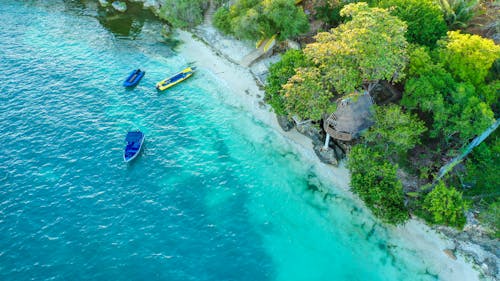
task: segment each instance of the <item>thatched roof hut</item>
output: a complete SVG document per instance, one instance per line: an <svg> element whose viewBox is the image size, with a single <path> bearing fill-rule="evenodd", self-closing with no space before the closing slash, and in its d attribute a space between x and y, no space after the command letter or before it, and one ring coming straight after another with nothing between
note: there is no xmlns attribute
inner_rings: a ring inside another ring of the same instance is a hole
<svg viewBox="0 0 500 281"><path fill-rule="evenodd" d="M340 101L337 106L337 110L326 119L323 125L326 132L333 138L344 141L349 141L355 138L357 138L362 131L370 127L374 123L373 118L374 113L372 108L373 100L369 94L354 94Z"/></svg>

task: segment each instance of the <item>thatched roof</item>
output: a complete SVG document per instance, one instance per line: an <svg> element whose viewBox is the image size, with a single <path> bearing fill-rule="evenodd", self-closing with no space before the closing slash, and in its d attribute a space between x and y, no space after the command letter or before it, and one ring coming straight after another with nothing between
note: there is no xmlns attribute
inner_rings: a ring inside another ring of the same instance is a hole
<svg viewBox="0 0 500 281"><path fill-rule="evenodd" d="M328 118L324 124L325 129L332 137L346 140L358 137L360 132L370 127L373 123L373 115L374 113L372 109L373 101L369 94L363 94L359 95L354 95L339 102L337 106L337 110Z"/></svg>

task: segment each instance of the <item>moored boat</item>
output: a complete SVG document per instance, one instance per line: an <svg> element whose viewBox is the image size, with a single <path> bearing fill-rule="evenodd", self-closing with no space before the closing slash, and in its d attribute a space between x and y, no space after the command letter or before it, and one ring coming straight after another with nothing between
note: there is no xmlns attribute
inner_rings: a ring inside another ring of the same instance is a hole
<svg viewBox="0 0 500 281"><path fill-rule="evenodd" d="M193 75L195 68L196 67L187 67L187 68L176 74L159 82L156 84L156 88L161 91L162 91L175 85L185 80Z"/></svg>
<svg viewBox="0 0 500 281"><path fill-rule="evenodd" d="M136 86L145 74L145 71L141 71L140 69L135 69L137 70L132 71L125 81L124 80L123 86L127 87L131 87Z"/></svg>
<svg viewBox="0 0 500 281"><path fill-rule="evenodd" d="M140 151L145 138L145 134L139 131L133 131L127 133L125 140L127 144L124 150L124 154L123 157L125 162L129 162L136 158Z"/></svg>

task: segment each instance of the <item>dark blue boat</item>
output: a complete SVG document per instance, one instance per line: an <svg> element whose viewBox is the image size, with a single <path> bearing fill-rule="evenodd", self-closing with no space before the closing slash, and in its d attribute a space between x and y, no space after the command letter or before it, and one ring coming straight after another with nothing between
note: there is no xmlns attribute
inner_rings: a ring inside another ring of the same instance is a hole
<svg viewBox="0 0 500 281"><path fill-rule="evenodd" d="M128 132L125 140L127 144L124 150L124 156L123 154L124 160L125 162L129 162L134 159L138 155L140 151L145 138L145 136L142 132L138 131L134 131L132 132Z"/></svg>
<svg viewBox="0 0 500 281"><path fill-rule="evenodd" d="M132 71L126 80L124 81L123 86L127 87L131 87L136 86L145 74L145 71L142 71L139 69Z"/></svg>

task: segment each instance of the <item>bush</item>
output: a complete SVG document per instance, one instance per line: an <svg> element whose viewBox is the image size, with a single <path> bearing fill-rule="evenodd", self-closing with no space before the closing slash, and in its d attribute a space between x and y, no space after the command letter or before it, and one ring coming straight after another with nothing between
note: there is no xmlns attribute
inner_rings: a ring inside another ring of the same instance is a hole
<svg viewBox="0 0 500 281"><path fill-rule="evenodd" d="M213 19L213 25L218 29L225 34L230 34L231 30L230 13L228 9L224 7L220 7L214 14Z"/></svg>
<svg viewBox="0 0 500 281"><path fill-rule="evenodd" d="M265 88L266 94L265 99L273 108L276 114L281 115L287 115L284 102L282 90L282 85L286 84L289 78L293 76L296 68L306 66L307 64L304 54L298 50L289 50L282 56L280 61L272 65L269 69L269 74L267 78L267 83Z"/></svg>
<svg viewBox="0 0 500 281"><path fill-rule="evenodd" d="M500 130L496 130L493 134L489 136L487 140L473 150L466 162L466 175L465 179L467 184L471 185L471 188L467 190L465 194L469 196L483 195L491 196L492 199L499 191L500 175L499 171L500 155Z"/></svg>
<svg viewBox="0 0 500 281"><path fill-rule="evenodd" d="M364 135L365 140L373 144L379 149L384 150L387 156L391 156L396 154L405 153L416 145L420 143L420 135L427 130L423 122L414 114L403 112L400 106L396 105L391 105L383 107L376 107L375 123Z"/></svg>
<svg viewBox="0 0 500 281"><path fill-rule="evenodd" d="M352 149L349 155L348 162L348 167L351 173L351 186L353 191L363 200L376 216L385 222L393 224L399 224L404 222L409 218L408 211L404 204L404 197L402 184L398 179L396 175L397 167L384 159L381 153L373 150L368 147L360 145L356 145Z"/></svg>
<svg viewBox="0 0 500 281"><path fill-rule="evenodd" d="M382 0L379 6L386 8L393 7L391 13L408 23L408 29L406 35L408 42L433 47L436 45L437 40L446 35L447 27L440 7L433 0Z"/></svg>
<svg viewBox="0 0 500 281"><path fill-rule="evenodd" d="M432 191L425 196L423 208L432 218L431 222L433 223L446 225L455 227L459 229L463 228L466 221L464 213L468 208L468 203L462 199L462 194L452 187L448 189L441 180Z"/></svg>
<svg viewBox="0 0 500 281"><path fill-rule="evenodd" d="M296 5L293 0L275 0L271 1L249 0L238 0L228 9L220 8L214 16L214 26L218 28L222 31L233 35L238 38L252 40L258 40L262 38L269 38L274 35L277 35L278 40L284 40L295 36L308 30L308 19L301 7Z"/></svg>
<svg viewBox="0 0 500 281"><path fill-rule="evenodd" d="M206 3L206 0L165 0L165 2L160 10L159 15L161 18L167 21L172 24L172 26L181 28L192 27L202 23L203 17L203 8Z"/></svg>

